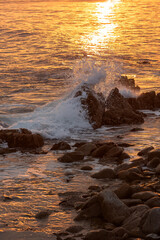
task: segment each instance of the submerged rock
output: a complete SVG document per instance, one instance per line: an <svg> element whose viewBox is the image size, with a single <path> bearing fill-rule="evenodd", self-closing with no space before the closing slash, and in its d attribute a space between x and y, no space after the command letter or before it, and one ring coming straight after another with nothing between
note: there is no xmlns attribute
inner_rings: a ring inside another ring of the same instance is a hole
<svg viewBox="0 0 160 240"><path fill-rule="evenodd" d="M76 152L72 152L64 154L62 157L58 158L58 161L65 163L78 162L83 160L84 158L84 154L82 152L74 151Z"/></svg>
<svg viewBox="0 0 160 240"><path fill-rule="evenodd" d="M62 141L63 142L56 143L52 146L51 150L70 150L71 149L70 145L66 142Z"/></svg>

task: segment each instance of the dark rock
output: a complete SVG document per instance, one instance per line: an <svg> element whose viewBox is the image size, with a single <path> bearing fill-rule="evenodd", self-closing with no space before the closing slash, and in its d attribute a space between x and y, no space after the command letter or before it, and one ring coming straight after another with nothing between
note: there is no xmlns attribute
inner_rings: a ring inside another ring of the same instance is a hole
<svg viewBox="0 0 160 240"><path fill-rule="evenodd" d="M149 199L158 195L157 193L150 191L141 191L143 192L134 193L132 196L132 198L136 199L140 199L144 201L148 200Z"/></svg>
<svg viewBox="0 0 160 240"><path fill-rule="evenodd" d="M134 91L140 91L140 87L135 85L135 81L134 78L129 78L126 76L121 76L121 77L117 82L116 80L116 84L118 84L120 86L126 87L126 88L131 90Z"/></svg>
<svg viewBox="0 0 160 240"><path fill-rule="evenodd" d="M114 170L113 170L109 168L104 168L106 169L103 169L100 171L91 175L92 178L102 179L105 178L114 179L115 178L115 174Z"/></svg>
<svg viewBox="0 0 160 240"><path fill-rule="evenodd" d="M99 158L97 157L102 158L103 157L105 153L109 151L109 150L115 146L115 144L111 142L107 143L106 143L96 149L92 152L92 157L94 157Z"/></svg>
<svg viewBox="0 0 160 240"><path fill-rule="evenodd" d="M91 154L96 148L96 145L92 143L87 143L83 145L76 149L78 150L75 150L81 152L86 156L87 156Z"/></svg>
<svg viewBox="0 0 160 240"><path fill-rule="evenodd" d="M100 192L102 190L100 186L96 185L92 185L94 186L89 186L89 188L87 188L91 191L93 191Z"/></svg>
<svg viewBox="0 0 160 240"><path fill-rule="evenodd" d="M115 240L114 234L111 232L103 229L99 229L97 230L93 230L88 233L87 234L84 239L85 240L109 240L107 239L111 240Z"/></svg>
<svg viewBox="0 0 160 240"><path fill-rule="evenodd" d="M138 109L148 109L153 110L155 107L155 102L156 96L155 91L151 91L151 92L142 93L137 99L138 107Z"/></svg>
<svg viewBox="0 0 160 240"><path fill-rule="evenodd" d="M156 173L159 174L160 174L160 163L156 168Z"/></svg>
<svg viewBox="0 0 160 240"><path fill-rule="evenodd" d="M83 227L79 225L74 225L69 227L65 230L68 232L71 233L78 233L83 230Z"/></svg>
<svg viewBox="0 0 160 240"><path fill-rule="evenodd" d="M143 203L143 201L139 199L122 199L123 202L129 207L141 204Z"/></svg>
<svg viewBox="0 0 160 240"><path fill-rule="evenodd" d="M132 144L126 143L118 143L118 146L124 148L130 147L135 145Z"/></svg>
<svg viewBox="0 0 160 240"><path fill-rule="evenodd" d="M109 158L110 156L110 158L114 157L118 157L123 153L124 149L120 147L116 146L113 147L107 151L104 155L105 157Z"/></svg>
<svg viewBox="0 0 160 240"><path fill-rule="evenodd" d="M120 224L125 218L129 216L130 212L129 208L119 199L115 193L109 190L104 190L98 195L102 211L102 212L104 219L111 223L118 224Z"/></svg>
<svg viewBox="0 0 160 240"><path fill-rule="evenodd" d="M154 147L152 146L148 147L147 147L142 150L139 152L138 153L139 156L143 156L148 154L150 151L154 149Z"/></svg>
<svg viewBox="0 0 160 240"><path fill-rule="evenodd" d="M160 149L155 150L151 151L148 153L148 161L150 161L154 158L157 157L155 158L160 158Z"/></svg>
<svg viewBox="0 0 160 240"><path fill-rule="evenodd" d="M40 219L47 218L51 213L51 211L47 210L45 211L41 211L35 215L35 218Z"/></svg>
<svg viewBox="0 0 160 240"><path fill-rule="evenodd" d="M152 168L156 168L160 163L160 158L154 157L152 160L147 163L147 167Z"/></svg>
<svg viewBox="0 0 160 240"><path fill-rule="evenodd" d="M86 208L82 209L74 219L74 220L78 221L80 220L89 219L94 217L98 217L102 215L101 210L100 204L97 202L93 202L95 203L89 204L90 205Z"/></svg>
<svg viewBox="0 0 160 240"><path fill-rule="evenodd" d="M115 237L115 239L123 240L128 239L128 232L125 228L121 227L119 227L115 228L112 232L114 233Z"/></svg>
<svg viewBox="0 0 160 240"><path fill-rule="evenodd" d="M17 149L13 148L0 148L0 155L12 153L17 151Z"/></svg>
<svg viewBox="0 0 160 240"><path fill-rule="evenodd" d="M160 234L160 207L155 207L157 208L153 208L147 212L142 221L142 231L147 234L148 233L153 233Z"/></svg>
<svg viewBox="0 0 160 240"><path fill-rule="evenodd" d="M142 237L144 236L142 231L141 230L140 225L142 217L145 215L149 208L148 206L144 205L138 205L130 208L131 213L129 217L125 219L125 221L123 223L123 227L128 231L131 236L138 237Z"/></svg>
<svg viewBox="0 0 160 240"><path fill-rule="evenodd" d="M127 170L123 170L118 172L118 178L125 180L129 182L131 182L135 180L142 180L144 178L139 168L137 167L133 167Z"/></svg>
<svg viewBox="0 0 160 240"><path fill-rule="evenodd" d="M156 96L155 103L155 108L158 108L159 110L160 106L160 94L159 92Z"/></svg>
<svg viewBox="0 0 160 240"><path fill-rule="evenodd" d="M149 206L151 208L156 207L160 207L160 197L156 196L154 197L153 197L146 201L145 204Z"/></svg>
<svg viewBox="0 0 160 240"><path fill-rule="evenodd" d="M129 198L131 196L132 192L132 190L129 184L125 183L122 183L122 185L114 191L115 193L118 197L118 198L122 199Z"/></svg>
<svg viewBox="0 0 160 240"><path fill-rule="evenodd" d="M7 142L10 149L11 148L16 148L16 147L24 149L30 149L42 147L44 144L44 142L42 136L38 134L34 134L26 129L19 129L21 130L14 129L8 130L8 129L6 130L0 130L0 139Z"/></svg>
<svg viewBox="0 0 160 240"><path fill-rule="evenodd" d="M84 203L85 199L83 199L81 195L83 194L80 192L73 192L75 191L71 192L59 193L59 197L63 199L59 204L59 205L65 209L71 209L75 208L75 205L78 201L79 205L80 205Z"/></svg>
<svg viewBox="0 0 160 240"><path fill-rule="evenodd" d="M91 171L93 168L90 166L87 165L82 167L81 166L81 170Z"/></svg>
<svg viewBox="0 0 160 240"><path fill-rule="evenodd" d="M70 150L71 149L70 145L66 142L62 141L63 142L56 143L52 146L51 150Z"/></svg>
<svg viewBox="0 0 160 240"><path fill-rule="evenodd" d="M132 128L130 131L132 132L143 131L145 129L141 128Z"/></svg>
<svg viewBox="0 0 160 240"><path fill-rule="evenodd" d="M142 114L134 110L133 109L132 107L124 97L120 94L118 89L116 88L115 87L110 93L107 99L106 105L107 105L108 110L104 113L103 120L103 124L106 125L111 125L130 124L139 124L144 122L144 120Z"/></svg>
<svg viewBox="0 0 160 240"><path fill-rule="evenodd" d="M65 163L78 162L83 160L84 158L84 154L82 152L74 151L76 152L72 152L64 154L62 157L58 158L58 161Z"/></svg>
<svg viewBox="0 0 160 240"><path fill-rule="evenodd" d="M88 119L90 123L94 129L98 128L102 126L102 120L105 109L105 103L104 98L102 94L98 94L93 90L86 84L85 83L75 95L75 97L79 97L82 105L82 107L87 113ZM84 94L85 92L85 96L84 98Z"/></svg>

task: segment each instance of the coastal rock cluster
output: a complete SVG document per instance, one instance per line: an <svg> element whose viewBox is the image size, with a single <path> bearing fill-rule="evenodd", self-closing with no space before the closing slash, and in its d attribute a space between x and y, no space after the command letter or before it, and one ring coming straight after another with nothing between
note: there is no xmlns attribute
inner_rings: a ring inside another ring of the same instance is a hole
<svg viewBox="0 0 160 240"><path fill-rule="evenodd" d="M65 154L57 160L64 162L74 162L85 163L89 158L96 158L102 164L102 168L100 171L90 174L91 177L97 179L97 185L90 186L87 193L76 193L66 192L65 197L60 205L61 206L67 209L75 209L78 215L74 218L75 222L81 224L76 226L81 226L81 229L77 232L69 232L66 228L66 232L61 232L57 235L57 239L73 239L96 240L102 239L106 240L141 239L160 239L160 184L159 180L160 172L160 149L155 149L151 146L141 150L137 155L142 157L136 159L132 159L129 163L125 163L121 160L129 157L121 146L112 142L102 143L83 143L73 151ZM86 232L84 227L86 224L90 226L90 231ZM63 234L67 234L67 237L63 238Z"/></svg>

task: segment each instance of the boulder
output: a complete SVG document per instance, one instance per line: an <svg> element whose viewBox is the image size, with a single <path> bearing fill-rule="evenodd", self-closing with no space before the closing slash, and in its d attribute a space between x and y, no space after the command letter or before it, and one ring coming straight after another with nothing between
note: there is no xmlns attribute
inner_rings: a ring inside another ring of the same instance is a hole
<svg viewBox="0 0 160 240"><path fill-rule="evenodd" d="M98 197L99 197L99 201L101 206L102 214L105 220L106 220L111 223L115 224L119 224L124 221L125 218L129 216L130 212L129 208L119 199L115 193L109 190L105 190L101 192Z"/></svg>
<svg viewBox="0 0 160 240"><path fill-rule="evenodd" d="M65 163L78 162L83 160L84 158L84 154L81 152L76 151L74 152L67 153L62 156L59 158L58 157L58 161Z"/></svg>
<svg viewBox="0 0 160 240"><path fill-rule="evenodd" d="M150 161L154 158L157 157L155 158L160 158L160 149L155 149L157 150L150 151L148 154L148 159L147 157L148 161Z"/></svg>
<svg viewBox="0 0 160 240"><path fill-rule="evenodd" d="M114 147L109 149L104 155L104 157L111 158L116 157L120 157L124 150L124 149L118 146L114 146Z"/></svg>
<svg viewBox="0 0 160 240"><path fill-rule="evenodd" d="M87 143L77 148L77 151L84 152L82 153L86 156L90 155L96 148L96 145L92 143Z"/></svg>
<svg viewBox="0 0 160 240"><path fill-rule="evenodd" d="M141 191L143 192L138 192L133 194L132 197L134 199L140 199L144 201L148 201L147 200L158 195L156 192L148 191Z"/></svg>
<svg viewBox="0 0 160 240"><path fill-rule="evenodd" d="M152 146L148 147L147 147L142 150L139 152L138 153L139 156L143 156L148 154L150 151L154 149L154 147Z"/></svg>
<svg viewBox="0 0 160 240"><path fill-rule="evenodd" d="M52 146L51 150L70 150L71 148L69 144L66 142L62 141L58 143L56 143Z"/></svg>
<svg viewBox="0 0 160 240"><path fill-rule="evenodd" d="M109 168L107 168L100 170L100 171L95 173L90 176L93 178L102 179L106 178L113 179L116 177L114 170Z"/></svg>
<svg viewBox="0 0 160 240"><path fill-rule="evenodd" d="M148 206L141 204L130 208L131 213L129 217L125 219L125 221L123 223L123 227L128 231L130 235L135 237L139 237L143 236L143 232L141 230L140 225L142 217L145 215L149 208Z"/></svg>
<svg viewBox="0 0 160 240"><path fill-rule="evenodd" d="M137 101L138 105L138 109L148 109L152 110L155 109L155 105L156 95L155 91L151 91L151 92L142 93L139 97L138 95Z"/></svg>
<svg viewBox="0 0 160 240"><path fill-rule="evenodd" d="M160 197L158 196L154 196L156 197L153 197L146 201L145 204L147 205L151 208L156 207L160 207Z"/></svg>
<svg viewBox="0 0 160 240"><path fill-rule="evenodd" d="M160 174L160 163L156 168L156 173L159 174Z"/></svg>
<svg viewBox="0 0 160 240"><path fill-rule="evenodd" d="M92 157L101 158L103 157L105 153L109 151L109 150L115 146L115 144L111 142L107 143L106 143L101 146L97 147L97 149L95 149L92 153Z"/></svg>
<svg viewBox="0 0 160 240"><path fill-rule="evenodd" d="M160 94L159 92L156 96L155 101L155 108L158 108L159 110L160 106Z"/></svg>
<svg viewBox="0 0 160 240"><path fill-rule="evenodd" d="M129 170L123 170L118 172L118 178L122 179L128 182L131 182L135 180L142 180L143 178L143 176L139 167L133 167L131 168L127 169Z"/></svg>
<svg viewBox="0 0 160 240"><path fill-rule="evenodd" d="M82 107L87 113L87 117L90 123L94 129L98 128L102 126L102 120L105 109L105 101L103 95L100 93L98 94L86 84L83 84L80 89L76 92L75 97L79 97Z"/></svg>
<svg viewBox="0 0 160 240"><path fill-rule="evenodd" d="M39 134L34 134L30 131L26 129L9 129L11 130L5 129L7 130L0 130L0 139L7 142L9 147L10 148L14 148L31 149L38 148L43 146L44 145L44 141L41 135Z"/></svg>
<svg viewBox="0 0 160 240"><path fill-rule="evenodd" d="M147 167L152 168L156 168L160 163L160 158L156 157L155 156L152 160L147 163Z"/></svg>
<svg viewBox="0 0 160 240"><path fill-rule="evenodd" d="M142 221L142 230L145 234L149 233L153 233L160 234L160 207L157 207L153 208L147 212Z"/></svg>
<svg viewBox="0 0 160 240"><path fill-rule="evenodd" d="M135 81L134 78L130 78L127 76L121 76L120 79L117 80L116 83L117 84L121 87L121 86L126 87L126 88L131 90L134 91L140 91L140 87L135 85Z"/></svg>
<svg viewBox="0 0 160 240"><path fill-rule="evenodd" d="M118 198L122 199L129 198L131 196L132 190L129 184L125 183L122 183L119 188L118 188L114 191L115 193L118 197Z"/></svg>
<svg viewBox="0 0 160 240"><path fill-rule="evenodd" d="M84 236L84 240L109 240L107 239L111 240L115 240L115 237L113 233L109 231L103 229L99 229L97 230L93 230L87 233L85 237Z"/></svg>
<svg viewBox="0 0 160 240"><path fill-rule="evenodd" d="M118 89L116 88L112 90L109 95L106 102L107 111L105 111L103 118L103 124L106 125L111 125L130 124L140 124L144 122L144 120L142 114L134 110L127 100L120 94Z"/></svg>

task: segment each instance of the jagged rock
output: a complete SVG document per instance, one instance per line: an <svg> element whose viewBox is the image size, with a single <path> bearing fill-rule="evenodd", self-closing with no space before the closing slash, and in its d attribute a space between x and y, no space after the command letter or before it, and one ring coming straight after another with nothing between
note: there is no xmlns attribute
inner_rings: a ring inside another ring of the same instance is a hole
<svg viewBox="0 0 160 240"><path fill-rule="evenodd" d="M88 119L90 123L94 129L98 128L102 126L102 120L105 109L105 101L103 95L99 93L98 95L94 90L92 90L87 84L83 84L80 89L75 95L75 97L80 97L80 100L83 108L87 113Z"/></svg>
<svg viewBox="0 0 160 240"><path fill-rule="evenodd" d="M0 130L0 139L7 142L9 147L10 148L14 148L18 147L24 149L30 149L42 147L44 145L44 141L41 135L39 134L34 134L30 131L26 129L12 129L8 130L9 129L5 130Z"/></svg>
<svg viewBox="0 0 160 240"><path fill-rule="evenodd" d="M126 76L121 76L121 77L116 83L121 86L121 85L127 88L128 89L132 90L133 91L140 91L140 87L135 85L135 81L134 78L129 78Z"/></svg>
<svg viewBox="0 0 160 240"><path fill-rule="evenodd" d="M86 156L90 155L96 148L96 145L92 143L87 143L83 145L77 148L78 149L76 150L81 152Z"/></svg>
<svg viewBox="0 0 160 240"><path fill-rule="evenodd" d="M113 170L109 168L104 168L106 169L103 169L98 172L91 175L92 178L102 179L105 178L114 179L116 176L114 170Z"/></svg>
<svg viewBox="0 0 160 240"><path fill-rule="evenodd" d="M155 108L160 108L160 94L159 92L156 96L155 103Z"/></svg>
<svg viewBox="0 0 160 240"><path fill-rule="evenodd" d="M103 119L103 124L106 125L111 125L130 124L139 124L144 122L144 120L142 114L134 110L127 100L120 94L118 89L116 88L112 90L109 95L106 102L106 105L108 109L104 114Z"/></svg>
<svg viewBox="0 0 160 240"><path fill-rule="evenodd" d="M142 156L147 155L150 151L154 149L154 147L152 146L148 147L147 147L140 151L140 153L139 151L137 155Z"/></svg>
<svg viewBox="0 0 160 240"><path fill-rule="evenodd" d="M62 157L58 158L58 161L65 163L78 162L83 160L84 158L84 154L82 152L74 151L76 152L72 152L64 154Z"/></svg>
<svg viewBox="0 0 160 240"><path fill-rule="evenodd" d="M115 193L109 190L103 190L99 195L99 199L102 211L102 212L104 219L111 223L118 224L120 224L125 218L129 216L130 212L129 208L119 199Z"/></svg>
<svg viewBox="0 0 160 240"><path fill-rule="evenodd" d="M52 146L51 150L70 150L71 149L70 145L66 142L62 141L63 142L56 143Z"/></svg>
<svg viewBox="0 0 160 240"><path fill-rule="evenodd" d="M132 196L132 198L136 199L140 199L144 201L148 201L147 200L158 195L157 193L150 191L141 191L143 192L134 193Z"/></svg>
<svg viewBox="0 0 160 240"><path fill-rule="evenodd" d="M156 95L155 91L151 91L151 92L142 93L139 97L138 95L137 101L138 105L138 109L148 109L153 110L155 107L155 103Z"/></svg>
<svg viewBox="0 0 160 240"><path fill-rule="evenodd" d="M156 207L160 207L160 197L156 196L154 197L153 197L146 201L145 204L149 206L151 208Z"/></svg>
<svg viewBox="0 0 160 240"><path fill-rule="evenodd" d="M148 206L144 205L140 204L142 205L138 205L130 208L131 213L129 217L125 219L125 221L123 223L123 227L128 231L130 235L135 237L139 237L143 236L143 234L140 227L141 220L144 215L145 215L149 208Z"/></svg>
<svg viewBox="0 0 160 240"><path fill-rule="evenodd" d="M153 233L160 234L160 207L156 207L154 208L153 208L147 212L142 221L142 231L145 233Z"/></svg>

